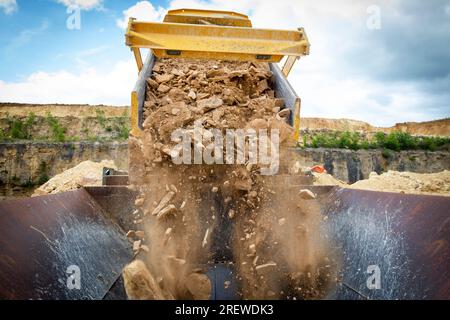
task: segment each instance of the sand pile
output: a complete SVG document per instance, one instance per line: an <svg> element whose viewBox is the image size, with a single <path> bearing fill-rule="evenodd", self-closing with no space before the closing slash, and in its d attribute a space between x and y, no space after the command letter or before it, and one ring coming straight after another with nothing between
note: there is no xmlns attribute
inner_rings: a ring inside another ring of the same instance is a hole
<svg viewBox="0 0 450 320"><path fill-rule="evenodd" d="M344 186L348 185L346 183L342 181L337 179L330 174L326 173L318 173L312 172L313 178L313 185L323 186L336 185L340 186Z"/></svg>
<svg viewBox="0 0 450 320"><path fill-rule="evenodd" d="M369 179L359 181L349 186L349 188L370 190L378 191L395 192L418 194L428 194L445 195L450 196L450 171L447 170L437 173L424 174L408 172L389 171L380 175L374 172L371 173Z"/></svg>
<svg viewBox="0 0 450 320"><path fill-rule="evenodd" d="M335 185L348 188L378 191L414 194L426 194L450 196L450 171L446 170L438 173L417 173L392 171L390 170L386 173L380 174L380 175L375 172L371 172L368 179L358 181L350 185L333 177L333 176L327 173L318 173L312 172L314 185Z"/></svg>
<svg viewBox="0 0 450 320"><path fill-rule="evenodd" d="M104 160L100 162L86 161L82 162L76 166L67 170L62 173L55 176L37 189L32 196L36 196L48 194L53 194L77 189L86 186L102 186L102 171L104 167L115 169L118 169L112 160Z"/></svg>
<svg viewBox="0 0 450 320"><path fill-rule="evenodd" d="M291 145L292 130L285 120L291 114L284 107L284 101L275 97L268 65L243 62L230 62L183 60L163 60L155 64L152 78L148 80L147 99L145 106L143 127L145 132L141 138L130 138L130 180L133 188L140 192L135 204L140 209L135 213L137 228L145 231L141 237L131 233L140 261L124 269L125 285L129 298L178 299L203 299L209 297L211 288L206 272L213 263L226 263L234 269L242 298L313 298L321 295L330 275L324 268L328 265L325 246L318 236L321 220L320 211L312 204L306 205L307 200L296 198L298 191L284 190L283 183L271 176L261 176L265 166L245 159L242 163L229 162L224 148L217 150L217 132L226 136L226 129L267 129L268 137L264 139L258 135L259 151L266 147L273 156L276 139L271 133L277 133L280 145L280 160L284 159L284 147ZM256 153L249 139L241 147L236 139L230 147L237 161L239 152L245 155ZM175 164L172 157L182 151L194 162L197 152L204 156L200 164ZM184 138L190 138L189 151L177 149L180 137L174 139L173 132L182 127ZM216 160L221 158L226 165L217 162L207 163L207 154ZM146 292L144 297L138 292Z"/></svg>

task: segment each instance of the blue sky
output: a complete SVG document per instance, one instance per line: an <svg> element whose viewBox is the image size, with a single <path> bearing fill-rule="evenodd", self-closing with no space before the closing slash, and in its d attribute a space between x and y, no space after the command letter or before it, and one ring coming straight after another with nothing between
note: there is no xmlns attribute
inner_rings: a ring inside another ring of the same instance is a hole
<svg viewBox="0 0 450 320"><path fill-rule="evenodd" d="M288 78L302 100L301 117L347 118L366 121L378 126L389 126L398 122L431 120L450 116L450 2L446 0L339 0L238 0L153 0L149 1L115 0L0 0L0 102L96 104L128 105L136 76L136 67L131 53L124 43L124 25L129 16L148 21L161 21L167 10L177 8L195 8L229 10L248 14L256 28L293 29L304 27L311 43L311 54L298 62ZM66 9L76 3L81 9L81 29L69 30L65 24L70 15Z"/></svg>
<svg viewBox="0 0 450 320"><path fill-rule="evenodd" d="M129 49L124 45L124 31L116 25L116 20L122 18L123 11L134 5L136 1L125 0L103 1L102 6L94 9L81 11L81 30L69 30L66 26L66 21L69 16L65 5L54 0L17 0L17 11L11 14L0 13L0 79L4 81L19 81L38 70L53 72L63 69L75 73L83 63L96 66L101 69L106 68L120 59L126 59L130 57ZM167 5L166 1L151 1L156 5Z"/></svg>

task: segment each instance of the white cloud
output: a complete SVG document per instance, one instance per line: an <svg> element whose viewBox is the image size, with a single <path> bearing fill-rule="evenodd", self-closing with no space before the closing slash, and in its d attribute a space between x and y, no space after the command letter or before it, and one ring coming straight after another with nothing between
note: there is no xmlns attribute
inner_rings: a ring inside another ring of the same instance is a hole
<svg viewBox="0 0 450 320"><path fill-rule="evenodd" d="M155 21L153 22L161 21L163 16L166 14L166 9L159 7L157 9L148 1L140 1L133 6L123 12L123 19L116 19L117 26L123 29L127 28L129 18L132 17L142 21Z"/></svg>
<svg viewBox="0 0 450 320"><path fill-rule="evenodd" d="M16 10L17 12L18 6L16 0L0 0L0 9L3 10L4 13L8 15L14 13Z"/></svg>
<svg viewBox="0 0 450 320"><path fill-rule="evenodd" d="M440 104L436 102L434 95L421 88L420 84L409 79L403 82L387 81L373 76L364 65L382 61L376 68L383 70L390 67L389 60L390 49L380 41L372 43L366 38L374 34L368 32L366 26L367 8L373 1L363 0L356 3L351 0L334 1L324 0L318 2L283 0L256 0L240 1L218 0L205 1L195 0L172 0L166 8L152 6L150 1L141 1L123 12L123 18L116 21L119 27L126 28L129 16L146 21L161 21L167 10L177 8L197 8L235 11L248 14L256 28L294 29L301 26L305 28L311 42L311 55L299 60L289 76L289 80L302 100L302 117L350 118L367 121L375 125L385 126L404 121L422 121L447 116L449 99L441 96ZM129 104L129 96L136 77L136 68L135 63L131 60L117 63L108 73L104 74L87 63L79 63L81 72L73 73L62 71L54 73L39 72L31 74L25 81L18 83L10 83L0 82L0 101L44 103L56 102L63 103L98 103L120 105ZM384 18L387 14L398 14L397 20L406 18L397 7L399 1L378 0ZM96 53L103 48L98 48L83 53L87 55ZM359 60L354 58L354 52L363 52Z"/></svg>
<svg viewBox="0 0 450 320"><path fill-rule="evenodd" d="M68 7L74 6L78 6L80 9L85 10L97 9L102 7L103 0L56 0L57 2L62 4Z"/></svg>
<svg viewBox="0 0 450 320"><path fill-rule="evenodd" d="M49 73L40 71L32 74L21 82L11 82L7 83L0 80L0 101L7 102L32 103L56 103L79 104L97 104L126 105L130 105L130 96L136 77L136 66L134 61L130 59L131 60L118 62L111 68L109 72L103 73L93 68L84 69L78 73L71 73L63 70L53 73Z"/></svg>

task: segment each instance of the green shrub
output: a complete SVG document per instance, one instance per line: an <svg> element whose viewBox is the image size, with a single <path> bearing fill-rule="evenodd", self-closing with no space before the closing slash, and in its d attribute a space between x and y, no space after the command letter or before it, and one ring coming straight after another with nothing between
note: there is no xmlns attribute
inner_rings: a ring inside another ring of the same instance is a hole
<svg viewBox="0 0 450 320"><path fill-rule="evenodd" d="M7 116L9 128L9 132L8 136L12 139L28 140L31 139L31 132L32 128L35 123L36 118L35 114L31 112L23 122L21 119L17 119L11 118Z"/></svg>
<svg viewBox="0 0 450 320"><path fill-rule="evenodd" d="M104 110L98 109L95 110L96 114L96 119L97 121L103 129L105 129L107 120L105 116L105 114Z"/></svg>
<svg viewBox="0 0 450 320"><path fill-rule="evenodd" d="M124 113L125 114L120 117L114 118L113 129L118 139L125 140L129 138L130 126L129 124L130 120L128 116Z"/></svg>
<svg viewBox="0 0 450 320"><path fill-rule="evenodd" d="M57 118L56 118L49 112L47 113L47 117L46 119L51 131L53 139L58 142L64 142L66 139L65 135L66 129L61 126Z"/></svg>
<svg viewBox="0 0 450 320"><path fill-rule="evenodd" d="M317 148L321 147L328 148L339 148L355 150L362 149L372 149L381 148L387 150L397 151L406 150L426 150L433 151L445 148L449 148L450 144L450 138L442 137L418 137L412 136L408 133L396 131L388 134L381 132L377 132L372 139L363 138L358 132L340 132L318 133L310 137L310 143L307 143L308 139L306 136L303 136L304 146L307 147Z"/></svg>

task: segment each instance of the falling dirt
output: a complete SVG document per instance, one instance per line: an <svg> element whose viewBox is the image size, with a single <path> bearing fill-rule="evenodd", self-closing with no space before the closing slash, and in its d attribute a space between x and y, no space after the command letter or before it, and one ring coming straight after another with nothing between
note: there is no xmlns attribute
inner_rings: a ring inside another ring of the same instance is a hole
<svg viewBox="0 0 450 320"><path fill-rule="evenodd" d="M326 242L321 235L322 216L315 200L304 200L297 194L301 191L283 181L289 157L288 147L293 145L291 127L286 123L291 111L284 109L284 101L275 97L272 87L272 74L268 65L245 62L174 60L167 59L156 62L152 77L147 80L147 100L144 105L143 134L139 137L130 137L130 176L131 188L140 192L135 204L139 209L135 214L136 229L145 230L145 236L138 240L133 233L134 249L140 260L126 267L124 273L127 295L132 299L208 299L211 295L212 284L206 274L213 264L222 263L230 264L235 271L235 281L239 288L238 297L245 299L275 299L318 298L323 297L332 275ZM237 161L239 152L245 155L255 153L250 140L244 140L243 151L235 141L231 150L236 157L234 162L228 162L224 149L209 148L218 141L210 132L214 129L225 136L228 129L242 129L267 130L267 140L258 135L259 149L267 148L274 157L276 140L272 134L279 133L280 154L279 170L276 175L261 175L270 164L254 163L248 159L242 162ZM178 129L184 129L184 137L193 138L187 157L195 163L197 149L203 157L201 163L193 164L189 163L175 164L173 159L180 141L172 135ZM220 153L222 161L209 162L205 156L208 152L215 160ZM194 137L200 132L200 141Z"/></svg>

